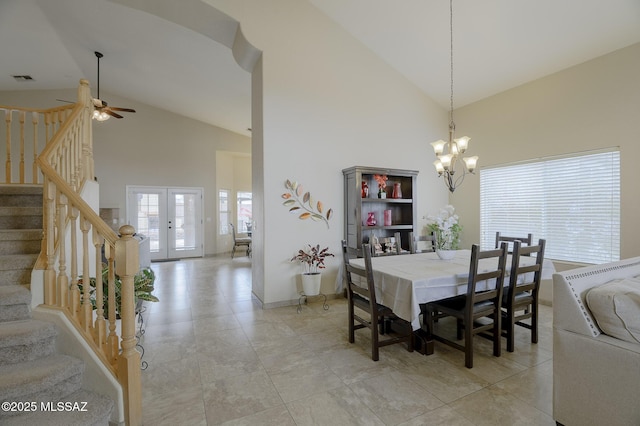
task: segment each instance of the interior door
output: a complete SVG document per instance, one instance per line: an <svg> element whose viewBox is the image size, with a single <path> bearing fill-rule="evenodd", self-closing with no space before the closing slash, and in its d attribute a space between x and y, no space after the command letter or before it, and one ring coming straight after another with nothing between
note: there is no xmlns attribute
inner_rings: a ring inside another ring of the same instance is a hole
<svg viewBox="0 0 640 426"><path fill-rule="evenodd" d="M135 227L136 232L149 237L150 241L150 260L163 260L173 258L198 257L203 255L202 188L176 188L127 186L127 213L128 223Z"/></svg>

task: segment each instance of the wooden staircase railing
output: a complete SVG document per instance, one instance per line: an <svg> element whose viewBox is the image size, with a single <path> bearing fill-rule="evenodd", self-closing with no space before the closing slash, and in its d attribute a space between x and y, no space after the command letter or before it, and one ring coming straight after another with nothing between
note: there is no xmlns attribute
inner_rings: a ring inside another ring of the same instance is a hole
<svg viewBox="0 0 640 426"><path fill-rule="evenodd" d="M88 81L81 80L78 92L78 102L72 105L44 110L0 106L5 111L6 135L5 151L6 161L5 183L36 184L43 182L43 238L42 251L35 269L44 269L44 305L61 310L77 328L105 365L117 378L123 389L126 425L141 425L141 394L140 353L136 350L135 327L134 277L139 270L138 243L133 237L134 229L129 224L120 228L120 238L79 195L86 181L94 180L91 119L93 108ZM103 252L107 260L108 276L107 313L103 307L104 298L102 278ZM117 334L116 315L116 273L121 281L120 335ZM95 295L90 294L90 285L83 285L81 294L79 284L90 275L95 276ZM30 173L25 173L27 159L33 157ZM18 150L19 157L12 155L12 148ZM98 309L93 310L92 297ZM38 135L43 127L44 137ZM32 121L27 125L27 116Z"/></svg>

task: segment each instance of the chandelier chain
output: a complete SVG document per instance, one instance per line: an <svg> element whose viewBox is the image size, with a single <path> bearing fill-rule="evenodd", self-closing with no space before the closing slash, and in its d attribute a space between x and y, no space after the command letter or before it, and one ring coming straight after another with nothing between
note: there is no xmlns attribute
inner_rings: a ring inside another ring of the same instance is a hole
<svg viewBox="0 0 640 426"><path fill-rule="evenodd" d="M450 78L451 82L450 91L450 127L455 128L453 117L454 103L454 73L453 50L453 0L450 0Z"/></svg>

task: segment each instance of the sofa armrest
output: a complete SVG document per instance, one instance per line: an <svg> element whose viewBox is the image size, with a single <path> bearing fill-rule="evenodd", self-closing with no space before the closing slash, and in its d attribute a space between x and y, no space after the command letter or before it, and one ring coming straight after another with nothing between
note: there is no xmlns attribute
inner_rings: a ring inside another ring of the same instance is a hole
<svg viewBox="0 0 640 426"><path fill-rule="evenodd" d="M640 345L627 342L602 334L596 337L591 337L565 330L554 328L553 387L553 416L556 421L566 426L579 425L640 425L640 406L637 402L638 385L640 381Z"/></svg>

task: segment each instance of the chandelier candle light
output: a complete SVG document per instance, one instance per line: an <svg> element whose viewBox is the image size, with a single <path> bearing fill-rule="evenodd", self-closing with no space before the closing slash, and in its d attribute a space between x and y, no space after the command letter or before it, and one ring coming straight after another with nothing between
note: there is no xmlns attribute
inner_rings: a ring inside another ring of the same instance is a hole
<svg viewBox="0 0 640 426"><path fill-rule="evenodd" d="M464 154L467 149L470 138L466 136L455 139L455 124L453 118L453 111L454 107L453 98L453 36L453 0L450 0L450 38L451 42L450 53L450 69L451 81L449 137L448 142L441 140L431 143L437 158L434 164L439 177L444 177L444 181L450 192L454 192L457 186L462 183L466 174L470 173L474 174L478 159L478 156L466 157L462 159L464 166L462 173L455 177L456 167L460 160L459 155Z"/></svg>

